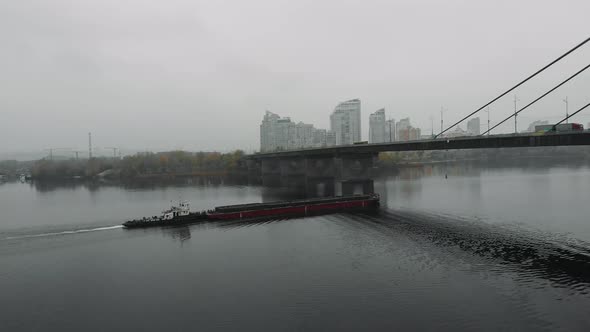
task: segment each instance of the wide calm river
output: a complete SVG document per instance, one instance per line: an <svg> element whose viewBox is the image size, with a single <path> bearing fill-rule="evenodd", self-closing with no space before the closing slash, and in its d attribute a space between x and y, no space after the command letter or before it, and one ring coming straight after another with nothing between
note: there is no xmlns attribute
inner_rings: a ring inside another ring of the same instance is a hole
<svg viewBox="0 0 590 332"><path fill-rule="evenodd" d="M474 167L439 166L404 170L397 174L375 180L375 190L383 196L380 216L338 215L257 223L197 224L188 227L124 230L119 224L127 219L155 214L180 197L191 202L193 211L220 205L275 200L286 193L268 188L204 183L167 186L57 186L23 183L0 183L0 331L34 330L43 331L198 331L221 330L235 331L418 330L532 330L590 331L590 169L585 167L509 168L485 169Z"/></svg>

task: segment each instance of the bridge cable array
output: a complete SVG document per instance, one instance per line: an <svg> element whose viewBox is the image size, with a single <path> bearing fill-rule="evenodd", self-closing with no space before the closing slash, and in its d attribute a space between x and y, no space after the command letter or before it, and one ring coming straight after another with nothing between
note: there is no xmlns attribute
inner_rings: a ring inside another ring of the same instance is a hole
<svg viewBox="0 0 590 332"><path fill-rule="evenodd" d="M479 136L483 136L485 135L489 132L502 124L518 114L549 94L563 85L587 69L590 68L590 64L589 64L583 68L562 82L546 92L516 112L512 114L495 125L486 131L482 134Z"/></svg>
<svg viewBox="0 0 590 332"><path fill-rule="evenodd" d="M579 109L575 112L569 115L557 123L553 125L552 129L555 131L557 125L558 125L562 123L570 118L581 111L590 106L590 103L586 104L586 105Z"/></svg>
<svg viewBox="0 0 590 332"><path fill-rule="evenodd" d="M590 41L590 38L588 38L582 42L574 47L551 62L539 70L522 81L498 96L479 108L447 128L442 131L438 134L433 137L436 138L467 119L475 114L479 112L497 100L501 98L528 81L547 69L567 56L585 44Z"/></svg>

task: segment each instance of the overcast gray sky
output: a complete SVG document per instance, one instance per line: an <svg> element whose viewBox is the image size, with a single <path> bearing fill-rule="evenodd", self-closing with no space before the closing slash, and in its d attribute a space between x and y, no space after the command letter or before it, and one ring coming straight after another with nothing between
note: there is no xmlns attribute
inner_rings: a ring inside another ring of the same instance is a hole
<svg viewBox="0 0 590 332"><path fill-rule="evenodd" d="M250 0L246 1L144 0L17 0L0 2L0 153L19 150L38 151L50 147L86 148L87 132L92 131L95 146L159 150L175 148L202 150L258 149L259 124L266 109L323 128L329 127L329 114L339 101L355 98L362 99L363 138L368 136L368 114L384 106L390 118L408 117L425 132L431 132L430 116L440 128L439 107L449 108L444 117L447 124L483 104L590 35L590 1L386 1ZM590 70L521 117L522 129L535 119L556 120L564 111L563 97L569 96L571 110L590 102ZM590 44L517 93L524 104L590 62ZM492 106L492 123L513 110L512 96ZM584 115L576 120L588 124L590 116ZM500 131L510 131L511 123Z"/></svg>

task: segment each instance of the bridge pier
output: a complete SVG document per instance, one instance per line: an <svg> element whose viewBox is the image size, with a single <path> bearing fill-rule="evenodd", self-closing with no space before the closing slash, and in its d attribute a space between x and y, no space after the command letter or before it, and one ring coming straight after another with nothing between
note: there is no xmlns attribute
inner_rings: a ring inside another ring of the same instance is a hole
<svg viewBox="0 0 590 332"><path fill-rule="evenodd" d="M335 194L345 196L361 194L370 194L374 193L374 184L372 178L372 172L377 154L371 153L372 154L345 154L340 157L339 166L339 184Z"/></svg>
<svg viewBox="0 0 590 332"><path fill-rule="evenodd" d="M260 169L260 174L263 186L276 187L288 187L300 192L305 192L307 197L323 197L339 195L368 194L374 192L373 181L371 177L371 171L376 157L376 153L354 153L356 154L336 155L304 156L296 156L269 158L262 158L259 163L248 163L250 173L250 167ZM254 176L257 172L253 169L251 172Z"/></svg>
<svg viewBox="0 0 590 332"><path fill-rule="evenodd" d="M248 183L251 184L258 184L262 183L261 165L261 161L259 160L248 159L246 162Z"/></svg>
<svg viewBox="0 0 590 332"><path fill-rule="evenodd" d="M304 192L306 187L305 159L301 157L291 157L289 158L281 158L279 162L281 185L282 187L291 188L299 192Z"/></svg>
<svg viewBox="0 0 590 332"><path fill-rule="evenodd" d="M263 186L272 187L281 187L281 179L280 164L278 159L262 159L260 162L260 167L261 181Z"/></svg>
<svg viewBox="0 0 590 332"><path fill-rule="evenodd" d="M334 177L306 177L305 187L306 197L328 197L335 196L335 186L336 182Z"/></svg>

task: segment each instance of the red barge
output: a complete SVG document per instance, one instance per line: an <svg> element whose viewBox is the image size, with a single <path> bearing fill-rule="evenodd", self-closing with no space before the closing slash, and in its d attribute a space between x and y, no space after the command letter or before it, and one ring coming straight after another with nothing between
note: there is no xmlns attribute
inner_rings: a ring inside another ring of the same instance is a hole
<svg viewBox="0 0 590 332"><path fill-rule="evenodd" d="M368 212L375 211L380 207L379 195L375 194L361 195L323 198L275 202L243 204L217 207L213 210L200 212L190 212L188 202L181 202L179 206L174 206L167 210L163 211L161 216L157 216L128 221L123 224L126 228L140 228L158 226L165 226L182 225L204 221L217 221L248 220L301 217L344 212Z"/></svg>
<svg viewBox="0 0 590 332"><path fill-rule="evenodd" d="M379 197L376 193L369 195L360 195L340 197L323 198L282 202L260 203L246 204L216 207L214 211L207 213L208 219L213 220L228 220L251 219L275 217L292 217L335 213L357 211L368 211L377 209L379 206Z"/></svg>

